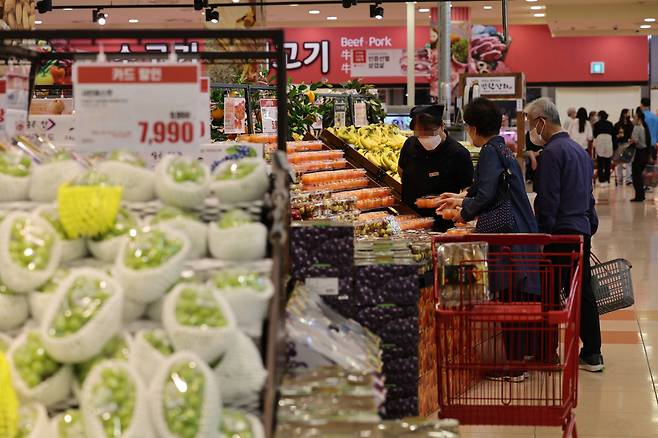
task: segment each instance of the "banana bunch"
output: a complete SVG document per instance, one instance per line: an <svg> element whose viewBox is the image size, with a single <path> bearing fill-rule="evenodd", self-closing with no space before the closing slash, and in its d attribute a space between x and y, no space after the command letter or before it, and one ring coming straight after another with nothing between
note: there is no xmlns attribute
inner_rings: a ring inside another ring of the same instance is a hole
<svg viewBox="0 0 658 438"><path fill-rule="evenodd" d="M338 128L328 128L329 131L345 142L354 146L357 151L366 158L380 168L384 170L393 178L400 182L400 178L398 174L398 163L400 152L408 137L395 125L376 124L358 128L353 126Z"/></svg>

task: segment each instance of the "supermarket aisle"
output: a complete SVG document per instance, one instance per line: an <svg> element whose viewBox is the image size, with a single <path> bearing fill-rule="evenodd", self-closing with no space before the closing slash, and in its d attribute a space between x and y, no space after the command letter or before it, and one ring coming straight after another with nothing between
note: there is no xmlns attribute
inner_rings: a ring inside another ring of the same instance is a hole
<svg viewBox="0 0 658 438"><path fill-rule="evenodd" d="M602 374L580 373L579 402L577 413L577 423L580 438L639 438L658 437L658 197L641 205L629 203L633 191L628 188L618 189L614 187L596 194L599 201L598 209L601 222L599 232L593 242L593 251L603 260L621 257L632 261L636 304L633 309L612 313L602 320L603 352L607 369ZM476 438L519 437L551 438L563 436L558 429L526 427L513 428L463 427L463 436Z"/></svg>

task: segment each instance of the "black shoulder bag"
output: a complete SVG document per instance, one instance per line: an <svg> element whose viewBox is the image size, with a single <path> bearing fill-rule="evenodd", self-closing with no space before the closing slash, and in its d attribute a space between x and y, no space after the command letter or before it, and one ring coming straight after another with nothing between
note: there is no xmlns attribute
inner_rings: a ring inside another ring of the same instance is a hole
<svg viewBox="0 0 658 438"><path fill-rule="evenodd" d="M476 233L512 233L517 231L516 222L512 213L511 194L511 182L513 175L497 145L492 145L504 169L499 176L496 198L487 211L481 213L478 218L475 230Z"/></svg>

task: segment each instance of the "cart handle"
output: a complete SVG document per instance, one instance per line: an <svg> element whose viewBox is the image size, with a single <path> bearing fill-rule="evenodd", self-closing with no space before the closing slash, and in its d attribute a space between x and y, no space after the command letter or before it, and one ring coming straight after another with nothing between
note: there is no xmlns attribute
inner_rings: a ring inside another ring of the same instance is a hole
<svg viewBox="0 0 658 438"><path fill-rule="evenodd" d="M509 246L512 245L545 245L561 243L564 244L582 244L582 237L579 235L561 235L539 234L522 234L518 233L502 234L480 234L475 233L471 234L458 235L450 234L446 234L433 237L433 243L449 243L472 242L486 242L493 245Z"/></svg>

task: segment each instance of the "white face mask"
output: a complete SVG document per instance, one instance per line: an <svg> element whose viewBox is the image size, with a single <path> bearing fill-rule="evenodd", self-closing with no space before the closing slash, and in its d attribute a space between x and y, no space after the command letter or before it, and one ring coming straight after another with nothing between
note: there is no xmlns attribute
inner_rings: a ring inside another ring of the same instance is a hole
<svg viewBox="0 0 658 438"><path fill-rule="evenodd" d="M544 146L547 142L542 138L541 134L542 134L545 128L545 123L540 133L537 131L537 127L533 128L529 133L530 138L531 142L537 146Z"/></svg>
<svg viewBox="0 0 658 438"><path fill-rule="evenodd" d="M418 139L421 144L424 148L425 150L430 151L436 149L441 142L441 137L439 136L433 136L431 137L418 137Z"/></svg>

